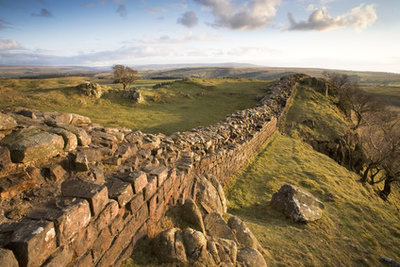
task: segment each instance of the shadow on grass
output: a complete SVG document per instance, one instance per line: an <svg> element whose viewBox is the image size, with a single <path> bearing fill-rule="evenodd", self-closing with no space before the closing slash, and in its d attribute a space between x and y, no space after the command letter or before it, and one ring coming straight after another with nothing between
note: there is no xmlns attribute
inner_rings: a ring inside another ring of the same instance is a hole
<svg viewBox="0 0 400 267"><path fill-rule="evenodd" d="M228 208L228 213L235 215L239 217L244 221L248 222L262 226L269 227L292 227L296 228L300 230L304 230L306 228L306 224L300 223L296 223L291 220L281 213L273 209L270 205L269 201L263 203L251 205L246 207L243 207L238 209Z"/></svg>

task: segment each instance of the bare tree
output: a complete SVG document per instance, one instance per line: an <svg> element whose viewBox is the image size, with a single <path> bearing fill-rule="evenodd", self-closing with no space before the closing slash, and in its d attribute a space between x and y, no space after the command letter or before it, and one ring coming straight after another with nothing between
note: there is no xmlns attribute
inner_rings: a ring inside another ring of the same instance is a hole
<svg viewBox="0 0 400 267"><path fill-rule="evenodd" d="M351 83L349 76L345 74L341 74L333 72L324 71L322 74L325 78L329 80L330 82L329 86L326 86L325 91L325 95L328 96L329 94L329 90L336 94L343 90L343 89Z"/></svg>
<svg viewBox="0 0 400 267"><path fill-rule="evenodd" d="M113 73L115 81L122 84L123 86L123 88L125 91L128 85L133 83L134 81L138 79L138 71L131 68L127 66L119 65L114 65L113 68Z"/></svg>

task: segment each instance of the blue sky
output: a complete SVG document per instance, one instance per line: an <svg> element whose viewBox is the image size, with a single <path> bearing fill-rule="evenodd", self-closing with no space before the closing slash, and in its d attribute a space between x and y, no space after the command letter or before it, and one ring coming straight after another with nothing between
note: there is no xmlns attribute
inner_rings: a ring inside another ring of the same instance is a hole
<svg viewBox="0 0 400 267"><path fill-rule="evenodd" d="M115 64L141 65L146 64L208 63L238 62L277 67L316 67L361 70L400 72L400 0L176 0L0 0L0 64L27 65L66 65L107 66Z"/></svg>

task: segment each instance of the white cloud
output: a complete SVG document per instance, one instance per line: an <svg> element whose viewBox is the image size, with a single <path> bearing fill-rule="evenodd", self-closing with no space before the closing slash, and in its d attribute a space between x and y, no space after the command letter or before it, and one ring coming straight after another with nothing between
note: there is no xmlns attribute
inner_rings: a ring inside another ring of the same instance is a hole
<svg viewBox="0 0 400 267"><path fill-rule="evenodd" d="M233 0L193 0L210 10L214 17L214 22L212 25L216 27L224 27L235 30L248 30L261 28L270 25L276 13L276 8L281 2L281 0L253 0L243 3L233 2Z"/></svg>
<svg viewBox="0 0 400 267"><path fill-rule="evenodd" d="M162 7L157 6L149 8L146 10L151 14L155 14L168 12L166 11L168 10Z"/></svg>
<svg viewBox="0 0 400 267"><path fill-rule="evenodd" d="M327 31L339 28L346 27L354 27L356 31L360 31L370 26L377 20L377 16L376 11L373 5L366 5L361 4L361 5L352 9L348 12L342 15L332 17L329 13L326 7L314 10L310 15L307 21L296 21L290 12L288 15L290 26L287 30L292 31L296 30L305 31L311 30L320 31Z"/></svg>
<svg viewBox="0 0 400 267"><path fill-rule="evenodd" d="M197 25L198 23L198 18L196 14L192 11L189 11L182 14L181 17L178 18L177 23L189 28L191 28Z"/></svg>
<svg viewBox="0 0 400 267"><path fill-rule="evenodd" d="M11 40L0 40L0 50L9 50L21 48L20 44L15 40L9 39Z"/></svg>

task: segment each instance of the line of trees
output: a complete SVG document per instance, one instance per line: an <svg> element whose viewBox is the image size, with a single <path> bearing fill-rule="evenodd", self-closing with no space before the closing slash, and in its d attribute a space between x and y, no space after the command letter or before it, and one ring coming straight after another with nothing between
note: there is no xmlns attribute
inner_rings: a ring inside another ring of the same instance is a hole
<svg viewBox="0 0 400 267"><path fill-rule="evenodd" d="M391 185L396 182L400 182L400 117L398 112L392 109L380 99L364 91L345 74L331 73L324 73L324 76L330 81L325 93L327 96L329 92L337 96L337 104L346 116L350 124L350 130L339 139L340 145L343 149L341 164L354 171L360 173L362 182L368 182L372 184L384 182L384 188L380 191L380 195L385 201L391 192ZM380 174L380 179L376 181L377 174Z"/></svg>

